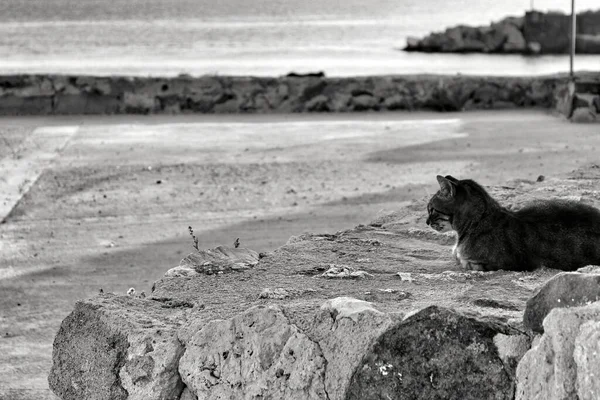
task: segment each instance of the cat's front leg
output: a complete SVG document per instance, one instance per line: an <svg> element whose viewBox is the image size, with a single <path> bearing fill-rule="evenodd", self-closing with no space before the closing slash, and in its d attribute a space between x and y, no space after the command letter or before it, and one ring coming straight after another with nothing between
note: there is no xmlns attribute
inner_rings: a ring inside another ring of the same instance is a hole
<svg viewBox="0 0 600 400"><path fill-rule="evenodd" d="M468 264L467 270L476 271L487 271L486 264L472 261L469 261Z"/></svg>
<svg viewBox="0 0 600 400"><path fill-rule="evenodd" d="M458 261L462 267L466 270L479 271L487 271L486 265L488 264L475 260L469 259L463 256L457 248L455 256Z"/></svg>

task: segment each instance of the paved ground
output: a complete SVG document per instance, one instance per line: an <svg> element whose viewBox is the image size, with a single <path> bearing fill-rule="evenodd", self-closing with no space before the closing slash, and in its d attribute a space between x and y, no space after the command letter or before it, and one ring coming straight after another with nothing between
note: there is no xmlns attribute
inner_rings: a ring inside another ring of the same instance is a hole
<svg viewBox="0 0 600 400"><path fill-rule="evenodd" d="M169 117L0 118L0 221L0 311L0 399L53 399L45 381L51 362L52 339L62 319L70 312L76 300L94 295L100 289L123 294L130 287L148 291L152 283L193 249L187 226L192 226L203 248L232 243L238 236L243 245L265 252L283 244L289 236L306 231L330 232L366 222L412 198L427 196L436 189L435 174L474 178L485 184L500 184L512 178L533 179L565 173L585 163L598 161L596 148L600 148L600 125L574 125L542 112L506 112L447 114L358 114L333 116Z"/></svg>

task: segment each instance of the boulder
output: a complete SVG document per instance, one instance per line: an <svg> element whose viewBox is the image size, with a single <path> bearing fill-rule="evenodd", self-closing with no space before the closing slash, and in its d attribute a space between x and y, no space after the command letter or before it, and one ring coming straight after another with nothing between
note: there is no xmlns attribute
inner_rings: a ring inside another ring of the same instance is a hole
<svg viewBox="0 0 600 400"><path fill-rule="evenodd" d="M410 36L407 39L406 49L408 50L417 49L419 48L420 39L416 37Z"/></svg>
<svg viewBox="0 0 600 400"><path fill-rule="evenodd" d="M312 112L320 112L329 111L329 100L327 96L321 94L316 96L308 101L305 106L305 110Z"/></svg>
<svg viewBox="0 0 600 400"><path fill-rule="evenodd" d="M597 398L597 392L593 392L598 385L597 373L598 359L594 353L598 348L598 341L594 342L598 331L594 332L600 319L600 303L597 302L587 306L567 308L556 308L551 311L543 322L544 333L538 343L524 355L517 367L517 383L516 400L545 399L549 400L580 399L590 399Z"/></svg>
<svg viewBox="0 0 600 400"><path fill-rule="evenodd" d="M526 43L526 53L534 55L541 54L542 50L542 46L539 42L531 41Z"/></svg>
<svg viewBox="0 0 600 400"><path fill-rule="evenodd" d="M379 99L371 95L365 94L360 95L356 96L351 99L353 111L359 111L376 110L378 107Z"/></svg>
<svg viewBox="0 0 600 400"><path fill-rule="evenodd" d="M576 37L576 52L579 54L600 54L600 34L596 35L582 34L578 34Z"/></svg>
<svg viewBox="0 0 600 400"><path fill-rule="evenodd" d="M161 300L147 300L109 294L102 294L93 299L77 303L73 312L64 320L54 341L53 364L49 377L50 387L57 396L63 399L87 399L92 400L109 399L150 400L177 399L183 389L183 384L177 371L179 360L184 350L177 337L177 328L187 320L187 307L172 306Z"/></svg>
<svg viewBox="0 0 600 400"><path fill-rule="evenodd" d="M561 308L574 307L588 304L600 300L600 273L565 272L555 276L545 283L533 297L527 301L523 319L525 327L535 332L539 333L543 333L543 321L553 308Z"/></svg>
<svg viewBox="0 0 600 400"><path fill-rule="evenodd" d="M504 38L504 42L502 46L502 52L509 53L522 53L526 51L527 45L525 39L521 30L514 25L510 23L506 23L501 25L502 29L501 31Z"/></svg>
<svg viewBox="0 0 600 400"><path fill-rule="evenodd" d="M138 113L145 114L152 113L159 109L160 109L160 102L155 96L151 94L149 95L141 93L131 93L127 92L124 93L123 102L125 109L128 113Z"/></svg>
<svg viewBox="0 0 600 400"><path fill-rule="evenodd" d="M311 336L319 345L327 362L325 378L325 385L329 400L343 400L348 398L348 388L353 376L360 366L364 356L369 352L376 339L391 326L395 318L402 318L402 314L387 314L375 309L372 303L347 297L340 297L325 302L316 314L314 327L310 330Z"/></svg>
<svg viewBox="0 0 600 400"><path fill-rule="evenodd" d="M377 340L371 351L365 357L353 377L348 390L347 399L444 399L482 400L487 399L513 399L514 382L510 372L503 362L494 341L494 337L500 333L505 333L506 327L463 315L454 311L435 306L431 306L408 317L382 334Z"/></svg>
<svg viewBox="0 0 600 400"><path fill-rule="evenodd" d="M597 121L597 117L595 112L591 108L587 107L581 107L573 110L570 120L577 123L591 123Z"/></svg>
<svg viewBox="0 0 600 400"><path fill-rule="evenodd" d="M600 392L600 380L598 376L600 369L600 321L590 321L581 325L580 331L575 341L575 347L573 355L575 361L577 372L577 392L579 400L592 400L597 399Z"/></svg>
<svg viewBox="0 0 600 400"><path fill-rule="evenodd" d="M311 400L327 398L324 384L326 361L319 346L310 339L288 320L283 311L278 306L258 306L228 320L215 320L210 322L191 338L180 361L179 368L182 379L193 394L202 399L252 399L261 398Z"/></svg>

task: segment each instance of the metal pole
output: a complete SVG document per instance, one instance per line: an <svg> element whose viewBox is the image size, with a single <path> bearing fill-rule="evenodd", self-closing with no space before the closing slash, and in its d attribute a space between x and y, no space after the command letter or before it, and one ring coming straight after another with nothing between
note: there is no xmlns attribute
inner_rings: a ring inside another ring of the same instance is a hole
<svg viewBox="0 0 600 400"><path fill-rule="evenodd" d="M574 56L576 48L576 19L575 4L575 0L571 0L572 9L571 14L571 37L570 60L570 77L573 78L574 76Z"/></svg>

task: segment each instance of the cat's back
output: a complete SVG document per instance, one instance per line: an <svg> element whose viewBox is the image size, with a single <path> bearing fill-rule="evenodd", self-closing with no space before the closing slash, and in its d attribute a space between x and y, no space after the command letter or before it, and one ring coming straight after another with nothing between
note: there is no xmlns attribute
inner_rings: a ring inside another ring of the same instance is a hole
<svg viewBox="0 0 600 400"><path fill-rule="evenodd" d="M531 203L513 214L522 221L538 223L558 223L562 225L571 226L575 225L584 226L597 226L600 231L600 210L592 206L575 201L558 199L550 200L538 200Z"/></svg>

